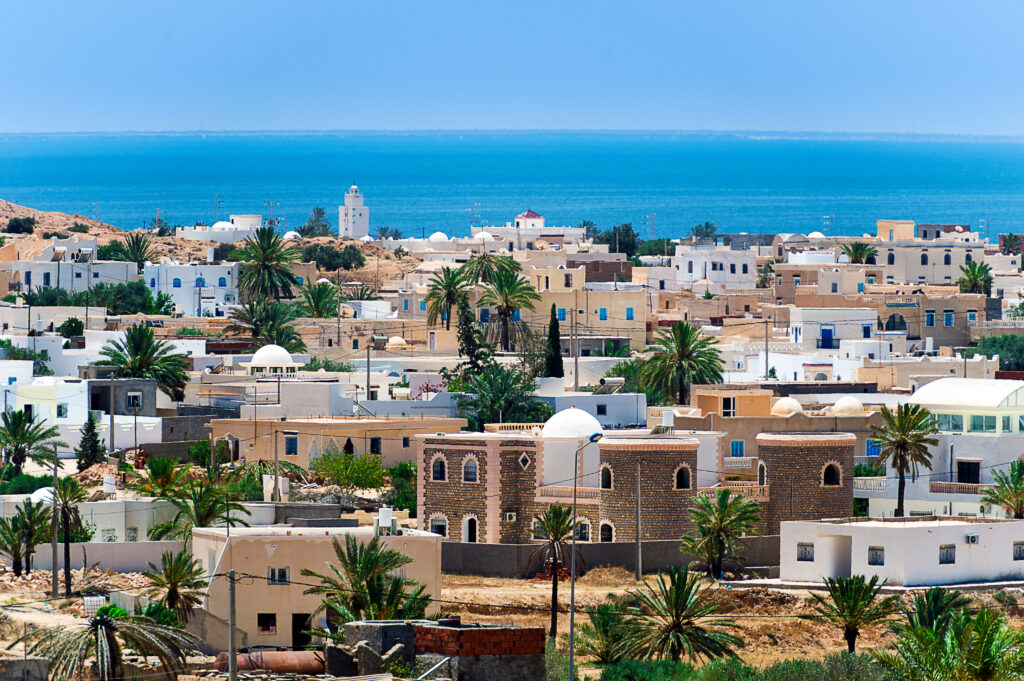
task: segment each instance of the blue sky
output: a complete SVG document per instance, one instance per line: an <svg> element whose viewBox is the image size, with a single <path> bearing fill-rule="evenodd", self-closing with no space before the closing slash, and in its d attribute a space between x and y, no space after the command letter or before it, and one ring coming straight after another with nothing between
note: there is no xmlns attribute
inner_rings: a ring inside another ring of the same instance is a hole
<svg viewBox="0 0 1024 681"><path fill-rule="evenodd" d="M0 47L1 131L424 129L628 129L824 131L1024 135L1024 40L1024 3L904 0L837 2L772 0L621 2L481 2L189 0L170 2L33 2L5 3Z"/></svg>

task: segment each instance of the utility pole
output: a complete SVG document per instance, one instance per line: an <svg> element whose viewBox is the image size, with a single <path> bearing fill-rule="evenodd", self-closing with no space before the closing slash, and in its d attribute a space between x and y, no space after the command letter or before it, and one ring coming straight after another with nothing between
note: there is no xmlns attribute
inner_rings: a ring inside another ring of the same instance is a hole
<svg viewBox="0 0 1024 681"><path fill-rule="evenodd" d="M765 319L764 321L765 327L765 379L767 380L769 377L769 362L768 358L769 348L769 320Z"/></svg>
<svg viewBox="0 0 1024 681"><path fill-rule="evenodd" d="M367 343L366 370L366 395L365 400L369 402L370 398L371 379L370 376L370 354L372 343L372 334Z"/></svg>
<svg viewBox="0 0 1024 681"><path fill-rule="evenodd" d="M86 305L86 320L84 329L87 330L89 327L89 320L91 292L91 282L92 278L91 273L91 260L87 264L87 274Z"/></svg>
<svg viewBox="0 0 1024 681"><path fill-rule="evenodd" d="M278 433L275 427L271 424L272 435L274 443L274 489L272 495L272 500L276 502L280 502L279 485L280 485L279 468Z"/></svg>
<svg viewBox="0 0 1024 681"><path fill-rule="evenodd" d="M115 451L114 444L114 377L112 374L109 378L108 398L109 402L109 427L110 431L109 436L109 450L110 456L114 456Z"/></svg>
<svg viewBox="0 0 1024 681"><path fill-rule="evenodd" d="M51 536L51 560L52 582L52 598L59 598L58 546L57 536L58 530L56 505L51 495L51 515L52 519ZM53 487L55 492L58 484L58 462L56 446L53 446L54 463L53 468Z"/></svg>
<svg viewBox="0 0 1024 681"><path fill-rule="evenodd" d="M276 220L273 216L274 207L280 205L280 202L268 201L264 201L264 206L269 209L269 218L264 222L265 226L273 228L279 224L280 220Z"/></svg>
<svg viewBox="0 0 1024 681"><path fill-rule="evenodd" d="M229 582L228 587L229 604L228 623L228 639L229 657L228 661L229 677L229 681L237 681L238 677L236 635L235 631L236 625L236 590L235 569L230 569L228 573L228 578Z"/></svg>
<svg viewBox="0 0 1024 681"><path fill-rule="evenodd" d="M579 357L579 333L577 324L578 310L578 288L574 293L574 305L572 313L573 314L571 328L571 333L572 351L574 362L574 392L579 392L579 365L578 361Z"/></svg>
<svg viewBox="0 0 1024 681"><path fill-rule="evenodd" d="M219 210L223 204L223 198L221 194L215 193L214 205L215 211L215 215L214 222L216 223L218 220Z"/></svg>
<svg viewBox="0 0 1024 681"><path fill-rule="evenodd" d="M339 268L336 275L338 299L337 312L337 331L336 346L339 350L341 347L341 337L340 339L341 329L342 292L341 285L341 269Z"/></svg>
<svg viewBox="0 0 1024 681"><path fill-rule="evenodd" d="M642 580L642 556L641 511L640 482L641 460L638 455L636 462L636 559L636 568L635 577L637 581Z"/></svg>

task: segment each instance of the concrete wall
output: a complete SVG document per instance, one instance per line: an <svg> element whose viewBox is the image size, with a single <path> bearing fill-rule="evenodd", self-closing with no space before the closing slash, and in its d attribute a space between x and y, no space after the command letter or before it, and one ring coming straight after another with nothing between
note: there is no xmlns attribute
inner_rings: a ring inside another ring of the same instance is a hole
<svg viewBox="0 0 1024 681"><path fill-rule="evenodd" d="M162 554L166 551L176 553L185 549L185 543L180 541L94 542L71 544L71 569L81 569L86 559L89 565L98 564L101 569L119 572L138 572L148 568L149 563L159 564ZM33 569L51 570L51 545L38 545L33 560ZM58 546L58 567L63 569L63 545Z"/></svg>

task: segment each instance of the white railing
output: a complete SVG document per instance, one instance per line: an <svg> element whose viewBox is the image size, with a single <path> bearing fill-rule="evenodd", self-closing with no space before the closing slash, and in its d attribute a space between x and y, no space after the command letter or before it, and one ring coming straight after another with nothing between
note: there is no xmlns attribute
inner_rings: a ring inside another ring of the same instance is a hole
<svg viewBox="0 0 1024 681"><path fill-rule="evenodd" d="M929 483L930 493L961 494L980 495L992 485L954 482L949 482L933 481Z"/></svg>
<svg viewBox="0 0 1024 681"><path fill-rule="evenodd" d="M697 493L704 494L715 494L718 489L725 488L730 490L733 494L757 501L767 502L770 498L769 492L770 488L768 485L759 485L738 481L727 481L713 487L705 488L699 488Z"/></svg>
<svg viewBox="0 0 1024 681"><path fill-rule="evenodd" d="M854 477L853 490L872 491L886 491L887 487L887 478L879 476Z"/></svg>
<svg viewBox="0 0 1024 681"><path fill-rule="evenodd" d="M724 458L723 467L727 469L749 469L756 460L756 457L740 457L728 456Z"/></svg>
<svg viewBox="0 0 1024 681"><path fill-rule="evenodd" d="M572 499L573 488L570 486L557 486L548 485L537 487L537 497L543 498ZM599 499L600 495L600 490L595 488L585 487L577 487L577 499Z"/></svg>

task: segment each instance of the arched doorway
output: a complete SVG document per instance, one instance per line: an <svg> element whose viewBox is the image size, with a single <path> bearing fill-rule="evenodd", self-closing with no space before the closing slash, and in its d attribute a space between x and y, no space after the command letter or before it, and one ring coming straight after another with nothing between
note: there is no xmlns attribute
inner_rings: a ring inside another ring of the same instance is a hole
<svg viewBox="0 0 1024 681"><path fill-rule="evenodd" d="M477 531L478 527L477 519L473 517L467 517L464 522L463 533L463 541L470 543L477 543L478 541Z"/></svg>
<svg viewBox="0 0 1024 681"><path fill-rule="evenodd" d="M612 525L606 522L600 525L600 536L599 538L601 543L609 543L613 541L613 537L614 533Z"/></svg>

